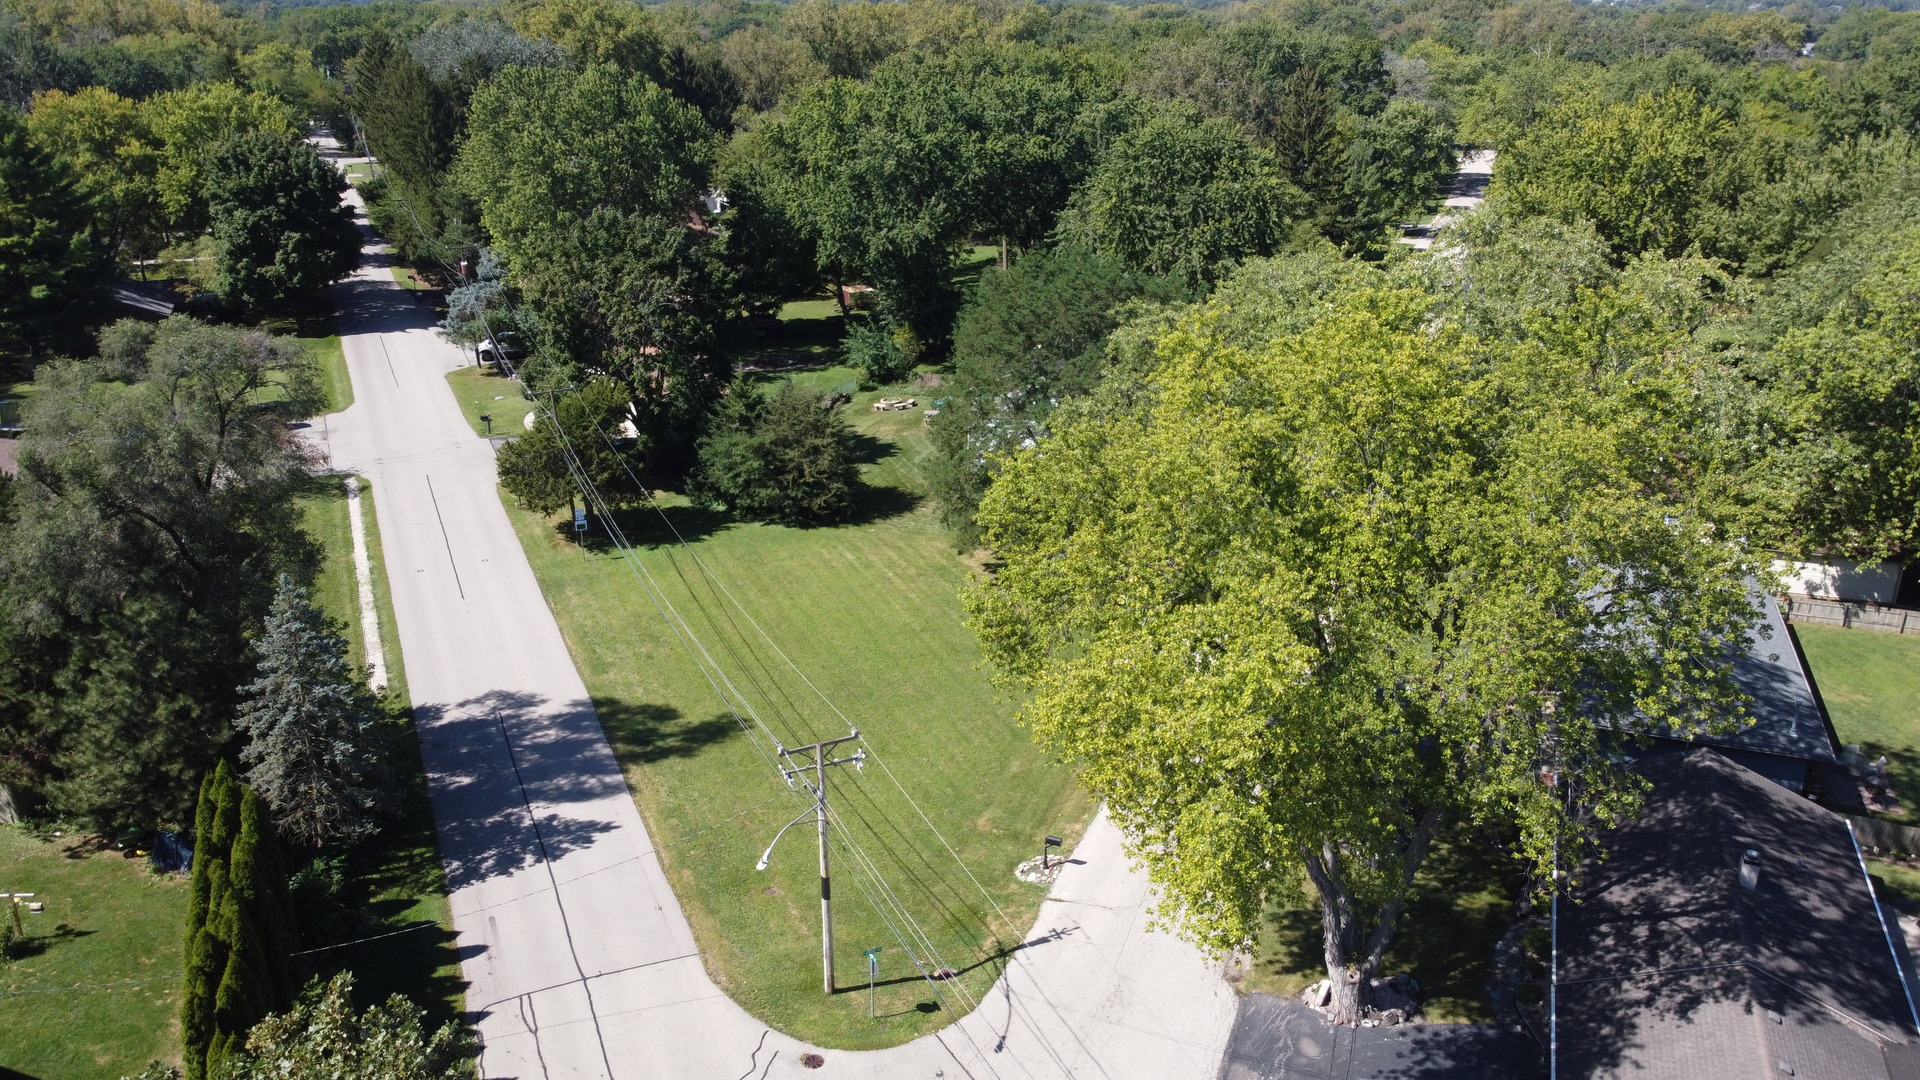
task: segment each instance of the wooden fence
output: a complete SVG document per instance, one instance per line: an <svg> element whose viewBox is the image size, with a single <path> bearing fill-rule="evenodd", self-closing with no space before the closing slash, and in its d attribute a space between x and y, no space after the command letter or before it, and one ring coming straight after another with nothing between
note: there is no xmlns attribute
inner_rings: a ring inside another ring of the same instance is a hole
<svg viewBox="0 0 1920 1080"><path fill-rule="evenodd" d="M1847 814L1842 814L1851 825L1862 848L1876 849L1880 852L1901 852L1909 854L1920 853L1920 827L1906 826L1871 818Z"/></svg>
<svg viewBox="0 0 1920 1080"><path fill-rule="evenodd" d="M1795 622L1874 629L1898 633L1920 633L1920 610L1894 607L1868 602L1829 600L1791 594L1783 598L1786 617Z"/></svg>

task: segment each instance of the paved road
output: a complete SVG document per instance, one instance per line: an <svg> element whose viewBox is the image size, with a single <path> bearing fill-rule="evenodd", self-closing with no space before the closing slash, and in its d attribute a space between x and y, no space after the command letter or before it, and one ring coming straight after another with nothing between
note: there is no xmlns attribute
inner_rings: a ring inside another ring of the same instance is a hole
<svg viewBox="0 0 1920 1080"><path fill-rule="evenodd" d="M1102 817L1090 830L1041 913L1036 932L981 1009L947 1030L892 1050L862 1053L826 1051L819 1071L804 1070L799 1057L815 1049L767 1029L723 994L709 978L586 693L496 492L492 448L469 429L443 377L464 359L432 332L432 315L392 282L387 255L370 243L359 275L343 284L343 345L357 401L320 425L332 466L370 478L406 671L421 739L471 1013L483 1040L485 1077L723 1080L792 1075L871 1078L968 1077L1211 1078L1233 1019L1234 998L1214 967L1177 939L1144 931L1145 881L1121 857L1118 833Z"/></svg>
<svg viewBox="0 0 1920 1080"><path fill-rule="evenodd" d="M1411 230L1399 241L1420 250L1429 250L1436 234L1447 226L1457 221L1461 213L1482 203L1491 180L1496 154L1494 150L1474 150L1462 156L1457 171L1445 186L1442 210L1431 223L1417 230Z"/></svg>

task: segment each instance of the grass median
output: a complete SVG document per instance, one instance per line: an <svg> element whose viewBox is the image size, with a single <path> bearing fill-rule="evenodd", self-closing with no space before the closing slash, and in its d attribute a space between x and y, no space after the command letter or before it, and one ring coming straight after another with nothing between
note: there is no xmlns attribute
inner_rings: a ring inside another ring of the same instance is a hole
<svg viewBox="0 0 1920 1080"><path fill-rule="evenodd" d="M919 467L930 451L920 413L875 413L876 392L859 395L847 413L859 432L869 490L853 524L811 530L747 524L670 499L664 515L688 542L683 550L652 510L622 518L641 564L784 745L847 735L849 719L888 768L841 766L829 777L835 805L860 847L879 866L885 886L855 874L848 851L835 850L836 996L822 993L817 869L812 829L802 826L785 835L764 873L754 865L777 831L806 808L769 765L767 739L745 734L665 622L634 572L604 544L574 545L558 520L511 512L715 980L747 1010L779 1030L835 1048L862 1049L895 1045L951 1022L990 987L1011 947L1026 939L1044 891L1012 876L1048 832L1076 840L1093 810L1070 769L1046 760L1012 719L1016 704L989 684L957 594L969 571L918 493ZM918 975L870 892L891 889L933 946L923 958L961 972L955 983L931 984ZM834 714L751 627L749 615L843 712ZM868 1018L864 950L881 948L874 1020ZM845 383L853 372L834 368L802 377L810 388ZM954 848L951 856L919 811ZM732 609L720 584L745 608Z"/></svg>
<svg viewBox="0 0 1920 1080"><path fill-rule="evenodd" d="M315 954L308 959L308 970L323 979L344 968L355 972L356 996L364 1005L400 992L428 1010L435 1024L460 1016L464 996L432 816L415 734L410 723L402 724L397 752L404 795L401 816L347 857L348 885L340 900L352 915L351 931L337 931L331 936L346 941L410 927L422 929ZM342 477L315 477L302 499L305 529L323 544L325 556L312 591L316 604L339 625L355 665L364 664L366 655L352 555L350 524ZM360 482L374 596L387 671L387 701L398 717L403 716L408 698L405 672L380 544L376 493L364 478Z"/></svg>
<svg viewBox="0 0 1920 1080"><path fill-rule="evenodd" d="M487 436L517 436L525 433L524 418L535 409L535 404L523 396L521 382L476 366L466 366L448 373L446 378L469 424L477 434ZM484 421L482 417L492 417L491 422Z"/></svg>

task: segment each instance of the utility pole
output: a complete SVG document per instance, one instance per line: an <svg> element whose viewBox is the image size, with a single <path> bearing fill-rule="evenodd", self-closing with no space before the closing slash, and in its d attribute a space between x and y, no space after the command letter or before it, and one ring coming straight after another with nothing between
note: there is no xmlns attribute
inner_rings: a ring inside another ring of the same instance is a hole
<svg viewBox="0 0 1920 1080"><path fill-rule="evenodd" d="M834 994L833 941L828 833L829 825L826 767L850 763L863 770L865 754L860 749L850 756L836 759L829 756L835 747L859 739L858 729L850 729L850 735L790 749L777 745L779 757L792 766L782 764L781 772L791 786L798 776L814 796L814 808L782 828L761 858L757 869L764 870L768 864L773 848L784 833L811 814L817 822L822 934L823 988L828 995ZM811 771L815 776L810 784L803 776Z"/></svg>

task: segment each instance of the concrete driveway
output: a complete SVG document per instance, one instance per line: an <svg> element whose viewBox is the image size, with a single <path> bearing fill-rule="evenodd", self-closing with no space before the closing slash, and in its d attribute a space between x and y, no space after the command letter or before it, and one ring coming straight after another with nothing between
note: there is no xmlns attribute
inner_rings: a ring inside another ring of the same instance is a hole
<svg viewBox="0 0 1920 1080"><path fill-rule="evenodd" d="M387 253L370 241L359 274L342 285L342 337L356 404L316 425L334 469L367 475L379 510L381 540L448 883L470 1014L484 1043L484 1077L726 1080L776 1076L889 1078L995 1077L1205 1078L1215 1076L1234 1016L1234 997L1213 964L1173 937L1144 930L1147 883L1121 855L1119 834L1102 816L1089 831L1042 910L1034 933L979 1010L940 1033L891 1050L860 1053L819 1050L770 1030L730 1000L709 978L579 676L497 494L491 445L469 429L443 376L465 359L433 331L433 313L392 282ZM801 1064L808 1052L824 1059L816 1070Z"/></svg>

